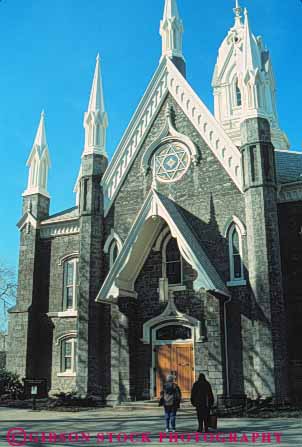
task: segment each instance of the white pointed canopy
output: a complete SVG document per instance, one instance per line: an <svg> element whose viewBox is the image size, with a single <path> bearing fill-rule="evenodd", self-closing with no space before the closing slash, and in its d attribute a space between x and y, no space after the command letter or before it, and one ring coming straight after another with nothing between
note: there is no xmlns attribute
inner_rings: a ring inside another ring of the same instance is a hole
<svg viewBox="0 0 302 447"><path fill-rule="evenodd" d="M180 18L177 5L177 1L175 0L167 0L165 1L164 16L164 20L173 18L174 17L180 20Z"/></svg>
<svg viewBox="0 0 302 447"><path fill-rule="evenodd" d="M108 126L108 119L104 104L104 98L99 54L97 55L93 81L89 100L88 109L84 116L85 140L83 155L94 154L99 154L107 157L106 148L106 130Z"/></svg>
<svg viewBox="0 0 302 447"><path fill-rule="evenodd" d="M176 0L165 0L164 12L163 17L160 24L160 34L162 38L162 55L161 60L165 57L173 58L174 57L178 57L184 59L182 52L182 35L184 30L182 21L180 17L178 9Z"/></svg>
<svg viewBox="0 0 302 447"><path fill-rule="evenodd" d="M26 190L23 194L24 196L38 193L47 196L49 196L47 189L48 171L51 166L51 164L46 136L45 123L45 115L44 111L42 111L37 131L34 142L32 147L31 152L26 164L29 168L28 186Z"/></svg>
<svg viewBox="0 0 302 447"><path fill-rule="evenodd" d="M103 88L101 75L100 62L100 57L98 53L96 60L96 64L93 81L90 97L88 108L88 111L95 111L100 110L98 111L105 112L104 101Z"/></svg>
<svg viewBox="0 0 302 447"><path fill-rule="evenodd" d="M247 71L250 70L254 72L258 69L261 70L261 62L259 56L259 50L257 42L255 38L252 34L250 29L248 13L246 7L244 11L245 19L244 26L243 49L243 74L246 75Z"/></svg>

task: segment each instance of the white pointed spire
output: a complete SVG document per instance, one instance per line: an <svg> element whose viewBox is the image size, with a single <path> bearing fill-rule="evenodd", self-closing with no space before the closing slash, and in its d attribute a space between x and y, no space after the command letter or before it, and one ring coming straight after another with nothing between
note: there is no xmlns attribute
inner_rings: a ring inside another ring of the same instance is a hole
<svg viewBox="0 0 302 447"><path fill-rule="evenodd" d="M29 169L28 186L26 190L23 194L23 196L34 194L38 193L49 197L47 190L48 171L51 166L51 164L46 136L45 125L45 115L44 110L42 110L39 125L30 155L27 161L27 165Z"/></svg>
<svg viewBox="0 0 302 447"><path fill-rule="evenodd" d="M240 7L239 0L236 0L235 7L233 10L235 15L235 28L238 27L240 27L242 25L241 18L242 8Z"/></svg>
<svg viewBox="0 0 302 447"><path fill-rule="evenodd" d="M250 29L248 13L246 7L244 11L245 20L244 25L243 48L243 70L244 76L248 70L254 71L261 68L261 62L259 59L259 50L258 45L256 40L252 34Z"/></svg>
<svg viewBox="0 0 302 447"><path fill-rule="evenodd" d="M96 153L107 157L106 150L106 129L108 126L108 119L104 104L104 98L102 81L100 63L100 58L98 53L96 60L96 63L94 75L88 108L88 109L84 116L85 140L85 145L83 155Z"/></svg>
<svg viewBox="0 0 302 447"><path fill-rule="evenodd" d="M182 52L182 35L184 30L182 21L180 17L178 9L176 0L165 0L165 4L163 18L160 23L160 34L162 38L162 55L161 59L165 57L173 58L174 57L178 57L184 59Z"/></svg>
<svg viewBox="0 0 302 447"><path fill-rule="evenodd" d="M104 103L103 90L101 74L100 67L100 57L98 53L96 60L96 64L93 82L90 98L89 102L88 111L95 111L99 110L103 112L105 111L104 108Z"/></svg>

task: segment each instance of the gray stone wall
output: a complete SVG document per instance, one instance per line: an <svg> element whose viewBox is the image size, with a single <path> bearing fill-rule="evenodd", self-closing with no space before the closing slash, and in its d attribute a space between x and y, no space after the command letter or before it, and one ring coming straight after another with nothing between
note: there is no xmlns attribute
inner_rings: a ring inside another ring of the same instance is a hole
<svg viewBox="0 0 302 447"><path fill-rule="evenodd" d="M188 171L178 182L170 184L157 183L158 191L172 198L181 208L184 215L218 272L225 281L229 280L229 265L228 242L223 235L226 223L235 215L245 224L245 205L244 198L200 136L172 98L168 98L163 105L140 150L106 219L105 228L106 238L109 234L112 226L124 241L151 186L152 174L145 176L141 169L141 159L144 152L158 136L165 123L165 113L167 101L171 103L175 112L175 126L178 131L190 137L201 152L201 160L198 166L191 165ZM186 293L176 293L176 302L180 309L188 311L191 315L202 320L210 334L206 342L196 347L195 354L196 373L204 370L213 382L215 391L218 395L225 391L225 373L224 332L221 300L206 294L193 291L193 280ZM232 359L230 371L231 393L241 393L244 388L244 374L249 375L249 366L250 332L246 333L247 325L241 323L242 318L249 319L249 287L232 288L232 308L235 312L229 311L227 315L229 338L237 337L236 348L230 341L229 348ZM158 279L161 275L161 260L152 253L144 265L136 284L136 290L139 294L137 316L140 328L137 339L141 337L142 322L159 313L163 309L158 301ZM137 396L146 395L146 385L149 381L149 370L151 358L151 347L138 343L136 347L137 352L136 365ZM246 272L248 268L246 241L243 240L243 258ZM242 346L245 352L242 356Z"/></svg>
<svg viewBox="0 0 302 447"><path fill-rule="evenodd" d="M302 402L302 353L301 349L302 339L301 325L302 317L302 251L301 233L302 223L302 202L291 202L284 204L280 204L278 209L279 213L280 233L282 263L283 284L286 307L287 327L288 336L287 341L287 345L289 360L289 373L290 395L293 402Z"/></svg>

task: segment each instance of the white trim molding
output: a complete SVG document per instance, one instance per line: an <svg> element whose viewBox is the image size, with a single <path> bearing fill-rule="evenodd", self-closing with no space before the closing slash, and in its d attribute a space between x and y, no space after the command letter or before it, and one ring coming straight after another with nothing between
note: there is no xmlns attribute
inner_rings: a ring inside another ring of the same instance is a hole
<svg viewBox="0 0 302 447"><path fill-rule="evenodd" d="M278 202L281 203L293 202L298 201L302 201L302 182L293 182L291 183L283 184L279 186L278 193Z"/></svg>
<svg viewBox="0 0 302 447"><path fill-rule="evenodd" d="M112 228L110 234L108 237L104 245L104 253L108 254L110 247L111 243L116 240L118 247L119 252L122 248L122 244L123 245L122 241L118 234L117 234Z"/></svg>
<svg viewBox="0 0 302 447"><path fill-rule="evenodd" d="M173 294L170 294L169 300L165 309L161 314L147 321L143 325L143 336L141 340L144 344L150 344L152 340L152 330L156 330L161 327L173 324L176 324L192 328L192 334L194 334L193 340L196 342L204 342L204 336L202 335L202 331L201 322L195 318L188 315L180 312L177 308L174 301Z"/></svg>
<svg viewBox="0 0 302 447"><path fill-rule="evenodd" d="M240 232L240 233L243 238L247 234L245 225L242 222L236 215L234 215L228 219L224 227L223 234L223 235L226 239L228 236L229 231L232 224L235 224Z"/></svg>
<svg viewBox="0 0 302 447"><path fill-rule="evenodd" d="M225 228L224 237L228 239L229 261L230 280L226 283L228 287L241 286L246 286L246 281L244 275L243 250L243 238L246 234L246 230L245 227L239 219L235 216L233 216L232 219L227 222L227 226ZM235 266L234 257L240 257L240 277L236 276L235 271ZM234 253L234 248L233 239L235 233L237 233L239 246L238 249L238 253Z"/></svg>
<svg viewBox="0 0 302 447"><path fill-rule="evenodd" d="M175 205L171 200L151 189L146 198L141 210L135 220L133 225L115 262L108 274L96 299L99 302L104 301L113 300L120 296L136 296L134 285L141 268L147 257L164 225L169 226L172 237L176 238L182 257L197 271L197 277L194 282L194 286L196 290L203 289L221 294L227 296L231 295L214 267Z"/></svg>
<svg viewBox="0 0 302 447"><path fill-rule="evenodd" d="M42 239L46 239L51 237L66 236L64 235L78 234L80 231L80 227L78 222L65 222L67 223L54 224L47 226L46 225L40 228L40 236Z"/></svg>
<svg viewBox="0 0 302 447"><path fill-rule="evenodd" d="M59 258L59 260L58 265L61 266L63 265L65 261L70 260L70 259L79 257L79 252L72 252L72 253L62 256L64 257Z"/></svg>
<svg viewBox="0 0 302 447"><path fill-rule="evenodd" d="M150 83L111 161L102 179L102 185L105 197L105 214L106 216L129 170L132 165L161 106L169 92L204 140L239 190L243 193L241 167L241 154L239 150L234 144L214 117L190 86L186 80L172 62L167 58L163 58Z"/></svg>

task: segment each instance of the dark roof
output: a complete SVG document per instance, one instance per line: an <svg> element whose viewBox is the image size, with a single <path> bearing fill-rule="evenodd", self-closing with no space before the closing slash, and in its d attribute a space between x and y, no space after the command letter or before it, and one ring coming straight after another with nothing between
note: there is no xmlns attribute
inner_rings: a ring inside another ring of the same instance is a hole
<svg viewBox="0 0 302 447"><path fill-rule="evenodd" d="M41 222L44 225L53 223L57 223L63 221L73 220L79 218L78 207L74 207L69 209L68 209L50 216L46 219Z"/></svg>
<svg viewBox="0 0 302 447"><path fill-rule="evenodd" d="M302 152L280 151L275 150L275 154L276 158L276 162L277 178L279 183L291 183L293 182L302 181Z"/></svg>

